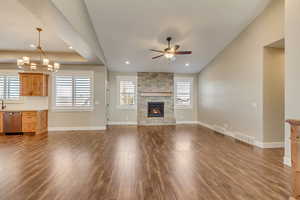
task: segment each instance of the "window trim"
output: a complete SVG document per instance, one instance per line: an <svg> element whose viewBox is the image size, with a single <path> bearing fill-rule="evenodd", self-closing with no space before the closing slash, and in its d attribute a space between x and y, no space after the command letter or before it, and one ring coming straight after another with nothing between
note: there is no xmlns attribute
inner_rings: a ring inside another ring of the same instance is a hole
<svg viewBox="0 0 300 200"><path fill-rule="evenodd" d="M174 105L175 109L193 109L194 105L193 107L193 96L194 90L193 92L194 88L194 78L192 77L174 77ZM176 103L177 89L176 85L177 81L190 81L191 83L190 100L191 98L190 102L190 105L177 105Z"/></svg>
<svg viewBox="0 0 300 200"><path fill-rule="evenodd" d="M54 74L51 74L52 84L51 83L52 88L51 95L52 93L51 102L51 110L55 112L76 112L85 111L90 112L94 111L95 106L94 99L94 73L93 71L81 70L74 71L64 70L60 70L60 71ZM84 107L73 107L75 106L69 107L58 107L55 105L56 99L56 90L55 77L56 75L61 76L89 76L91 79L91 107L88 108Z"/></svg>
<svg viewBox="0 0 300 200"><path fill-rule="evenodd" d="M18 76L19 78L20 83L19 87L20 89L19 98L18 100L14 100L4 99L5 104L20 104L24 103L24 98L25 97L21 96L21 82L19 72L22 72L19 70L12 70L6 69L8 70L0 70L0 75L7 76ZM1 102L1 98L0 100Z"/></svg>
<svg viewBox="0 0 300 200"><path fill-rule="evenodd" d="M117 101L116 104L117 109L123 109L132 110L136 110L137 108L137 76L117 76L116 79L116 92L117 96L116 101ZM133 105L120 105L120 81L129 81L127 80L132 81L135 83L135 104Z"/></svg>

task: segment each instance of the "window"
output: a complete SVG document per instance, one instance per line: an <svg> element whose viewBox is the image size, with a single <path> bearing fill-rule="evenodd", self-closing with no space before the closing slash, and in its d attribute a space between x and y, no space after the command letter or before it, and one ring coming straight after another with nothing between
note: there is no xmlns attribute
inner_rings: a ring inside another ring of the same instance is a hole
<svg viewBox="0 0 300 200"><path fill-rule="evenodd" d="M123 77L119 76L121 77L117 77L118 87L119 106L119 107L124 108L134 108L136 105L136 77Z"/></svg>
<svg viewBox="0 0 300 200"><path fill-rule="evenodd" d="M20 85L19 76L16 74L0 74L0 98L1 100L16 101L20 99Z"/></svg>
<svg viewBox="0 0 300 200"><path fill-rule="evenodd" d="M55 74L53 78L53 87L54 91L53 100L54 103L53 108L56 110L93 110L93 72L76 72L70 73L64 72L60 72Z"/></svg>
<svg viewBox="0 0 300 200"><path fill-rule="evenodd" d="M178 107L192 107L192 97L193 79L191 78L175 78L175 106Z"/></svg>

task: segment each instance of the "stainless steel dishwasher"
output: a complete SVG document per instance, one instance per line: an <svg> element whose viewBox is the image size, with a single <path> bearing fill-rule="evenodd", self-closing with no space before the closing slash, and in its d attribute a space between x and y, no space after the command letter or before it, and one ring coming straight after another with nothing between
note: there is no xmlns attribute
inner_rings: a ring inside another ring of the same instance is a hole
<svg viewBox="0 0 300 200"><path fill-rule="evenodd" d="M22 116L21 112L4 112L4 133L21 133L22 131Z"/></svg>

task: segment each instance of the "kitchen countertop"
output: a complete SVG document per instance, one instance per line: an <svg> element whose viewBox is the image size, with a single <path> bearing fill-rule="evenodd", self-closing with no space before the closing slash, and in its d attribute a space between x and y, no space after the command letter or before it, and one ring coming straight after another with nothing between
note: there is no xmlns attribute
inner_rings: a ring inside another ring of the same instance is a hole
<svg viewBox="0 0 300 200"><path fill-rule="evenodd" d="M0 110L0 112L31 112L42 111L49 110L47 109L3 109L5 110Z"/></svg>

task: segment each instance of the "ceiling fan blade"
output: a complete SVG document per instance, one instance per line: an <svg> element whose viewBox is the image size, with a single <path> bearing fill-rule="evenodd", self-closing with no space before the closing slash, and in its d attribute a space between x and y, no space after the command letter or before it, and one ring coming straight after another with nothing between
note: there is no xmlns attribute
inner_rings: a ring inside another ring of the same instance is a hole
<svg viewBox="0 0 300 200"><path fill-rule="evenodd" d="M164 51L157 50L151 49L150 50L150 51L159 52L160 53L164 53Z"/></svg>
<svg viewBox="0 0 300 200"><path fill-rule="evenodd" d="M179 52L175 52L175 54L179 55L192 54L192 51L177 51Z"/></svg>
<svg viewBox="0 0 300 200"><path fill-rule="evenodd" d="M156 56L151 59L154 59L164 56L163 53L162 55Z"/></svg>

